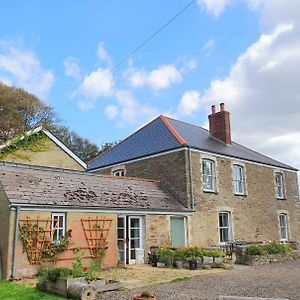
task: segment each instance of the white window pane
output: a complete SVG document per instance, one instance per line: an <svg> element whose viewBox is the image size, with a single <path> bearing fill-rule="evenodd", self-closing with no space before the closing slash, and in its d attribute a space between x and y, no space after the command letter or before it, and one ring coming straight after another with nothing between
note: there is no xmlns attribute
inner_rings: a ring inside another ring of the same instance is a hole
<svg viewBox="0 0 300 300"><path fill-rule="evenodd" d="M214 177L214 162L209 160L203 160L202 163L202 170L203 188L204 190L213 191L214 191L215 186Z"/></svg>

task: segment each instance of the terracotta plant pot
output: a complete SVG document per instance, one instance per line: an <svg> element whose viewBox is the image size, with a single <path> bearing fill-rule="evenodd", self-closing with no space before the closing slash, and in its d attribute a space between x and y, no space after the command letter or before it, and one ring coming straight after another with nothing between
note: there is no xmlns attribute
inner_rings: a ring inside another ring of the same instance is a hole
<svg viewBox="0 0 300 300"><path fill-rule="evenodd" d="M141 294L135 294L133 299L136 300L150 300L148 299L153 300L157 300L157 297L155 295L151 295L149 299L149 297L147 298L141 296Z"/></svg>

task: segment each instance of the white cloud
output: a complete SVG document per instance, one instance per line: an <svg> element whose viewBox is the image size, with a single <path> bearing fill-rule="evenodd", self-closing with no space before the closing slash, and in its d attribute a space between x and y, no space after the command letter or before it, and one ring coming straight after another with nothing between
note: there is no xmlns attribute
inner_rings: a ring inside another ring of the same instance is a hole
<svg viewBox="0 0 300 300"><path fill-rule="evenodd" d="M79 63L77 59L71 56L70 56L64 60L65 75L68 76L72 77L79 80L80 78L81 80L81 73Z"/></svg>
<svg viewBox="0 0 300 300"><path fill-rule="evenodd" d="M127 72L127 79L130 85L136 88L141 87L147 86L156 91L162 90L167 88L174 84L176 84L182 81L182 76L179 70L175 66L171 65L163 65L149 72L132 69Z"/></svg>
<svg viewBox="0 0 300 300"><path fill-rule="evenodd" d="M128 124L137 124L145 119L149 119L156 115L157 113L155 109L149 105L140 103L130 91L126 90L118 90L115 95L117 100L118 108L118 115L119 121L118 125L121 126Z"/></svg>
<svg viewBox="0 0 300 300"><path fill-rule="evenodd" d="M114 105L110 105L106 107L105 112L106 116L110 119L114 119L119 113L119 111L118 106Z"/></svg>
<svg viewBox="0 0 300 300"><path fill-rule="evenodd" d="M73 94L73 97L79 96L83 97L79 102L79 106L81 109L86 111L92 109L95 105L97 99L102 98L106 98L112 96L114 91L114 82L113 75L110 69L99 68L84 77L80 85L78 90Z"/></svg>
<svg viewBox="0 0 300 300"><path fill-rule="evenodd" d="M191 90L191 91L185 91L180 101L178 108L178 114L185 115L191 115L199 111L201 104L200 94L199 92L195 90Z"/></svg>
<svg viewBox="0 0 300 300"><path fill-rule="evenodd" d="M85 76L80 87L80 91L85 97L94 99L102 97L107 97L111 95L114 84L113 77L111 70L109 69L108 69L99 68Z"/></svg>
<svg viewBox="0 0 300 300"><path fill-rule="evenodd" d="M227 107L231 111L233 139L287 163L300 167L300 120L299 116L300 106L299 96L300 92L299 80L300 76L300 26L299 22L300 16L299 1L290 1L292 2L269 0L266 4L252 3L253 8L261 9L261 20L265 33L242 54L238 58L232 67L227 77L223 79L215 79L211 81L210 86L201 98L207 107L215 103L217 98L221 102L225 102ZM277 25L271 29L272 25L270 14L277 20ZM294 3L292 9L288 6Z"/></svg>
<svg viewBox="0 0 300 300"><path fill-rule="evenodd" d="M218 17L224 10L226 7L232 4L233 0L197 0L198 5L203 8L209 13L213 15L214 17Z"/></svg>
<svg viewBox="0 0 300 300"><path fill-rule="evenodd" d="M208 53L212 51L215 47L216 43L215 39L212 38L208 40L202 48L202 51Z"/></svg>
<svg viewBox="0 0 300 300"><path fill-rule="evenodd" d="M0 76L5 83L10 83L13 85L23 88L41 98L46 98L53 84L54 80L54 76L53 72L49 70L45 70L41 65L41 63L36 54L32 51L10 45L0 46Z"/></svg>
<svg viewBox="0 0 300 300"><path fill-rule="evenodd" d="M184 58L183 61L182 65L180 69L180 71L183 75L184 74L188 73L192 71L198 67L198 61L194 58L188 59L188 60Z"/></svg>
<svg viewBox="0 0 300 300"><path fill-rule="evenodd" d="M98 57L100 60L106 62L110 67L112 64L112 59L105 48L104 42L103 44L102 42L98 44L97 53Z"/></svg>

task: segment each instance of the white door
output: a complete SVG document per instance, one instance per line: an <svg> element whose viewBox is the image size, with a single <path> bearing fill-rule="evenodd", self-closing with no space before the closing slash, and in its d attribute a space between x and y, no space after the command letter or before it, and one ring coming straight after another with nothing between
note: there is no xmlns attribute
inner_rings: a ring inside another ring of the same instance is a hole
<svg viewBox="0 0 300 300"><path fill-rule="evenodd" d="M128 219L128 260L129 264L133 264L142 262L143 257L140 257L144 255L143 254L142 235L142 217L136 216L129 216Z"/></svg>

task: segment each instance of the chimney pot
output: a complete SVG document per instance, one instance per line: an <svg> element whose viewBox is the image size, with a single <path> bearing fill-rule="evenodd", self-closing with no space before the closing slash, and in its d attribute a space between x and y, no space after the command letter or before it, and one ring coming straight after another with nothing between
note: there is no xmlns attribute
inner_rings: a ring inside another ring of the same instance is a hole
<svg viewBox="0 0 300 300"><path fill-rule="evenodd" d="M225 111L225 104L224 103L220 103L220 111Z"/></svg>
<svg viewBox="0 0 300 300"><path fill-rule="evenodd" d="M213 106L212 104L211 109L212 114L215 114L216 112L216 108L214 104Z"/></svg>

